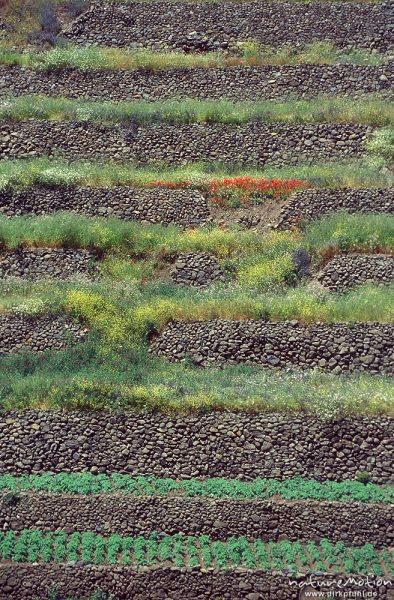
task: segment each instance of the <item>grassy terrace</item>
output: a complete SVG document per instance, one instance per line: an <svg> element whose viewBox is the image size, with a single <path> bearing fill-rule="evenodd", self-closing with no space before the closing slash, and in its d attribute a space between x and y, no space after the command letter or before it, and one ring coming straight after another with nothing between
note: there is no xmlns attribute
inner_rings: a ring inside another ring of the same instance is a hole
<svg viewBox="0 0 394 600"><path fill-rule="evenodd" d="M190 566L223 570L233 568L259 569L266 572L281 571L294 574L298 572L310 572L388 575L393 572L392 553L389 549L377 550L370 544L355 548L339 542L333 544L324 539L319 543L311 542L307 543L283 541L277 543L258 540L251 542L244 537L233 537L224 542L214 541L207 536L185 536L181 534L170 536L162 536L153 531L148 537L139 536L135 538L116 534L106 537L89 532L67 534L61 531L44 533L38 529L25 530L16 534L12 531L0 533L0 556L4 559L19 563L52 562L62 563L81 560L91 564L124 565L136 568L143 566L158 566L166 560L179 569Z"/></svg>
<svg viewBox="0 0 394 600"><path fill-rule="evenodd" d="M18 52L4 46L0 48L0 65L14 65L47 71L69 68L84 70L97 69L101 70L144 69L153 70L187 68L212 68L217 67L314 64L346 64L375 65L384 64L384 55L363 49L355 49L349 53L337 48L330 42L315 42L299 48L286 45L281 48L271 48L267 46L261 46L256 42L240 42L235 48L236 55L219 52L211 52L203 54L187 54L173 51L157 52L147 49L122 49L103 47L91 47L67 46L39 52Z"/></svg>
<svg viewBox="0 0 394 600"><path fill-rule="evenodd" d="M297 282L292 264L292 253L296 247L306 247L317 265L339 251L390 252L394 246L394 217L387 215L336 215L308 225L303 232L273 232L262 235L248 231L214 228L184 231L176 227L150 226L110 219L90 219L79 216L59 214L47 217L0 219L0 238L4 247L31 246L68 246L94 248L103 251L102 279L95 282L38 282L4 281L0 286L1 310L13 309L26 314L63 310L86 321L92 329L91 339L81 347L52 355L2 357L0 361L3 375L0 387L0 400L5 408L17 407L141 409L175 411L223 409L290 413L302 411L323 416L354 414L393 414L394 390L390 378L361 375L338 376L320 373L274 373L250 366L231 367L201 371L190 364L172 364L147 355L147 335L154 329L161 330L170 319L294 319L307 323L318 321L394 321L394 285L379 287L367 285L340 296L322 292L311 283ZM205 290L193 290L160 280L159 273L171 256L189 250L215 253L232 279L232 284L214 285Z"/></svg>
<svg viewBox="0 0 394 600"><path fill-rule="evenodd" d="M152 259L157 261L168 260L181 252L211 252L223 261L223 266L233 273L263 261L267 266L267 275L274 272L268 268L268 261L286 257L291 258L293 251L300 247L306 248L312 255L316 265L341 252L391 253L394 247L394 216L386 214L378 215L337 213L305 225L303 231L281 232L271 231L263 235L253 231L241 230L236 227L224 229L216 226L185 230L175 226L149 225L115 219L91 218L66 212L47 216L6 218L0 215L0 243L3 248L32 247L68 247L95 249L105 254L137 260ZM269 285L286 283L286 277L292 273L286 269L278 279L268 277L265 282L263 269L260 276L247 284L265 290Z"/></svg>
<svg viewBox="0 0 394 600"><path fill-rule="evenodd" d="M15 188L25 188L33 185L107 187L118 185L122 186L143 187L155 181L159 180L176 184L186 181L196 188L204 187L208 181L214 178L220 179L234 176L243 177L303 180L318 188L329 187L348 187L352 188L389 187L394 184L394 175L388 166L392 160L393 146L391 130L383 129L378 130L369 145L369 152L362 159L337 162L324 162L313 165L302 164L278 168L268 166L263 169L247 168L238 164L233 165L216 163L193 163L180 167L174 167L164 164L154 164L143 166L127 163L76 161L68 162L60 158L52 159L46 158L4 160L0 161L0 191Z"/></svg>
<svg viewBox="0 0 394 600"><path fill-rule="evenodd" d="M290 501L305 500L390 504L394 504L394 486L379 486L375 484L358 481L349 481L337 482L327 481L322 483L312 479L308 480L297 478L280 481L273 479L257 479L248 482L232 479L209 478L204 480L192 479L180 481L168 478L163 479L143 476L135 477L115 473L111 475L94 475L87 473L66 473L17 476L7 475L0 475L0 492L15 493L23 492L36 493L91 495L104 494L126 494L134 497L147 496L172 496L212 498L265 499L276 497Z"/></svg>
<svg viewBox="0 0 394 600"><path fill-rule="evenodd" d="M361 100L333 97L323 97L312 100L297 100L246 102L184 100L148 102L141 101L127 102L108 102L66 99L41 96L24 96L16 98L10 97L0 100L0 118L15 121L27 119L86 121L102 123L126 123L131 122L141 124L160 122L173 124L196 123L218 123L241 124L251 122L285 122L290 124L307 123L357 123L375 126L394 126L394 106L370 94Z"/></svg>

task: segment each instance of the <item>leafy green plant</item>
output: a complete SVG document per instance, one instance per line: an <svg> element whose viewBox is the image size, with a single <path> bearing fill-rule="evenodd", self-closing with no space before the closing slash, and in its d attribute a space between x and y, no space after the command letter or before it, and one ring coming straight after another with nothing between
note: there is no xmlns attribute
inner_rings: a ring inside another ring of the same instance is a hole
<svg viewBox="0 0 394 600"><path fill-rule="evenodd" d="M223 498L270 498L276 496L289 500L315 500L320 501L385 503L390 504L394 502L394 486L380 486L369 482L370 476L364 479L363 473L357 473L355 481L328 481L322 482L312 479L303 479L299 477L282 480L258 478L251 481L244 481L237 479L211 478L201 480L192 478L183 480L142 476L134 477L120 473L94 475L88 472L80 473L45 473L37 475L22 475L18 477L10 475L0 475L0 491L19 496L24 492L47 492L53 494L72 494L85 495L119 493L135 496L158 496L179 495L188 497ZM91 538L87 537L82 540L82 546L91 547ZM119 543L119 538L110 541L115 545Z"/></svg>
<svg viewBox="0 0 394 600"><path fill-rule="evenodd" d="M136 568L149 564L159 564L166 561L179 568L192 564L207 567L214 565L220 570L232 568L255 568L256 564L262 569L267 571L278 570L284 572L294 572L298 564L302 565L302 572L315 571L345 573L349 574L363 572L367 564L378 575L383 575L388 567L386 563L389 558L388 549L377 550L370 543L357 548L346 546L339 542L334 546L324 539L318 544L314 542L303 543L286 541L264 543L261 539L250 542L244 537L233 537L223 541L214 541L208 536L191 537L180 534L159 537L155 531L148 537L139 536L135 538L125 537L115 534L107 538L89 532L66 534L62 532L44 534L41 530L32 529L19 532L0 532L0 556L5 560L10 556L14 562L24 562L28 556L35 561L40 555L42 561L52 561L52 551L56 558L56 546L59 542L59 535L63 536L62 543L66 550L66 555L62 554L62 560L73 561L84 553L91 557L95 548L96 564L129 564ZM98 547L103 550L97 554ZM123 548L123 555L118 554Z"/></svg>

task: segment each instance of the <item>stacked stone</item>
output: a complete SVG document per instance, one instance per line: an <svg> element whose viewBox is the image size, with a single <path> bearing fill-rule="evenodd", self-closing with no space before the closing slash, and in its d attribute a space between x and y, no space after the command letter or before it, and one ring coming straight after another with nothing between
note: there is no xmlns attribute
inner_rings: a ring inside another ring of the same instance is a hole
<svg viewBox="0 0 394 600"><path fill-rule="evenodd" d="M239 41L253 39L270 46L279 47L288 43L299 45L316 41L330 41L338 47L347 48L357 47L370 48L386 51L393 47L391 27L393 20L391 3L381 3L371 6L361 3L343 2L339 4L328 2L311 3L307 5L284 2L274 2L262 3L256 0L251 2L203 2L190 4L182 2L172 2L164 6L162 2L150 2L148 11L145 2L133 2L132 7L118 2L102 2L98 0L91 3L88 10L73 22L64 33L65 37L77 44L92 44L125 47L147 47L158 48L169 47L188 51L218 49L227 44L232 45Z"/></svg>
<svg viewBox="0 0 394 600"><path fill-rule="evenodd" d="M0 316L0 355L5 354L12 354L23 351L42 352L46 350L61 350L67 347L71 343L81 342L85 337L88 330L78 323L67 319L63 316L48 314L37 316L26 316L19 314L4 314Z"/></svg>
<svg viewBox="0 0 394 600"><path fill-rule="evenodd" d="M149 100L153 101L176 98L218 99L227 99L233 101L269 99L299 96L309 98L325 94L350 96L356 98L371 93L378 93L388 98L393 97L394 75L391 64L378 66L342 65L305 65L216 68L167 69L158 71L140 70L80 70L68 68L62 70L46 71L15 67L0 67L0 95L42 94L72 98L87 98L105 100Z"/></svg>
<svg viewBox="0 0 394 600"><path fill-rule="evenodd" d="M208 202L201 193L193 189L173 190L162 188L135 188L118 186L105 188L71 187L53 187L32 187L25 189L17 189L0 191L0 211L9 217L28 214L47 214L59 211L71 211L89 216L112 217L149 223L173 224L183 226L192 226L205 224L209 218Z"/></svg>
<svg viewBox="0 0 394 600"><path fill-rule="evenodd" d="M141 474L167 478L182 479L214 477L249 480L257 477L283 480L299 476L306 479L341 481L354 480L359 472L367 472L375 484L394 484L394 468L392 457L394 450L394 419L387 417L364 417L354 416L334 421L328 421L302 414L289 415L215 411L192 414L169 414L157 412L100 412L27 410L0 412L0 468L2 472L18 475L43 472L60 473L66 470L75 473L110 474L116 472L137 476Z"/></svg>
<svg viewBox="0 0 394 600"><path fill-rule="evenodd" d="M394 257L381 255L346 255L334 257L317 276L318 281L325 287L334 292L344 292L355 286L367 283L382 284L388 284L392 282L394 278Z"/></svg>
<svg viewBox="0 0 394 600"><path fill-rule="evenodd" d="M367 213L376 214L381 213L394 214L394 188L378 188L362 189L342 188L340 189L311 189L299 191L292 195L281 211L276 226L281 229L287 229L292 226L308 221L316 220L325 215L343 211L350 213Z"/></svg>
<svg viewBox="0 0 394 600"><path fill-rule="evenodd" d="M34 280L45 278L67 279L71 277L80 276L90 279L99 273L95 254L87 250L79 249L51 248L37 248L33 249L23 248L19 248L13 251L8 251L0 254L0 279L14 278L12 277Z"/></svg>
<svg viewBox="0 0 394 600"><path fill-rule="evenodd" d="M346 538L357 544L373 543L376 548L394 542L394 531L386 531L386 525L392 517L393 510L392 506L364 503L324 502L324 516L322 516L322 501L278 501L274 498L267 499L191 498L173 495L169 497L115 495L111 493L105 494L99 499L94 496L52 494L44 491L38 495L33 492L23 493L16 499L18 518L15 518L15 503L5 504L0 514L0 524L2 531L12 530L20 531L26 528L33 528L39 520L41 530L53 531L59 528L66 531L71 523L75 523L74 531L90 531L107 535L115 534L135 536L148 536L153 530L163 534L171 532L187 531L188 535L207 535L223 541L228 537L244 535L251 539L278 542L281 535L292 541L309 541L314 538L336 540ZM370 523L376 524L371 532Z"/></svg>
<svg viewBox="0 0 394 600"><path fill-rule="evenodd" d="M171 273L172 279L175 283L197 287L204 287L216 281L222 281L225 279L224 272L213 255L206 253L183 253L178 256Z"/></svg>
<svg viewBox="0 0 394 600"><path fill-rule="evenodd" d="M372 127L355 124L336 124L290 125L283 123L250 123L239 125L196 123L183 125L157 124L136 126L122 125L105 125L85 122L49 121L28 120L11 123L4 121L0 122L0 151L5 158L29 158L42 155L52 156L60 151L66 159L101 159L120 161L129 160L141 164L157 161L179 164L198 161L218 161L262 166L266 164L281 166L303 162L311 163L323 159L337 159L362 156L365 143L372 133Z"/></svg>
<svg viewBox="0 0 394 600"><path fill-rule="evenodd" d="M272 322L258 321L237 321L213 320L209 321L172 322L166 327L161 335L151 344L151 351L172 361L181 361L189 358L200 366L211 366L217 364L253 363L282 369L301 368L318 368L340 374L344 372L365 371L376 374L380 373L393 374L394 368L394 325L360 322L351 324L341 323L329 324L317 323L307 326L300 325L297 321Z"/></svg>

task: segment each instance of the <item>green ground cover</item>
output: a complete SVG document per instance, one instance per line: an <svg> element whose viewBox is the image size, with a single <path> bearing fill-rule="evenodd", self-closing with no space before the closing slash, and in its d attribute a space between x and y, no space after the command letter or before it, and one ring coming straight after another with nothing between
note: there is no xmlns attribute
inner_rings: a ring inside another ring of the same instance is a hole
<svg viewBox="0 0 394 600"><path fill-rule="evenodd" d="M173 363L148 355L143 347L136 353L125 347L116 350L106 347L104 352L101 340L91 340L86 344L58 353L47 352L40 355L28 353L0 358L1 377L0 382L0 404L4 410L32 408L70 410L153 411L184 414L196 412L225 411L258 413L305 414L328 420L354 416L394 416L394 393L392 378L366 374L338 375L330 373L304 371L278 372L251 365L228 366L203 370L189 363Z"/></svg>
<svg viewBox="0 0 394 600"><path fill-rule="evenodd" d="M317 257L340 252L389 252L394 250L394 214L351 214L339 212L305 224L302 230L286 231L268 231L264 233L242 229L236 226L226 228L211 226L185 230L176 226L164 226L160 224L146 224L114 218L88 217L67 212L60 212L45 216L26 216L7 218L0 214L0 244L3 248L30 247L67 247L96 249L104 253L109 252L123 253L130 258L167 258L183 252L210 252L223 259L255 257L278 258L285 252L289 253L301 246Z"/></svg>
<svg viewBox="0 0 394 600"><path fill-rule="evenodd" d="M240 164L194 163L175 168L165 164L152 164L148 166L142 166L131 163L125 163L78 161L67 162L59 157L51 159L44 157L29 159L0 160L0 191L15 188L22 188L34 185L55 186L82 186L95 187L128 186L143 187L154 181L161 180L174 183L189 181L197 189L204 188L206 182L213 178L248 176L255 178L294 179L306 181L314 187L348 187L352 188L389 187L394 184L394 174L386 164L390 161L381 154L391 155L393 143L383 128L383 137L378 129L374 138L371 152L361 159L338 162L324 162L313 165L303 164L278 168L268 166L260 169L246 168Z"/></svg>
<svg viewBox="0 0 394 600"><path fill-rule="evenodd" d="M152 331L162 329L170 319L297 319L304 324L317 321L336 322L369 321L394 322L394 284L386 286L364 285L340 296L322 291L311 282L297 281L291 256L296 248L303 247L310 252L315 266L334 254L342 251L392 252L394 244L394 217L389 215L359 215L337 214L307 225L303 232L272 232L263 234L235 229L205 228L185 231L179 228L120 221L115 219L93 219L67 214L43 217L0 218L0 241L3 247L33 246L82 247L98 249L104 253L101 278L95 281L36 281L4 280L0 285L0 309L29 315L62 311L86 322L92 330L89 340L80 346L56 354L1 356L0 402L4 408L21 407L161 410L182 412L217 409L291 413L304 412L326 418L352 414L393 414L394 391L390 378L362 375L341 376L321 373L277 373L250 366L229 367L202 371L191 364L175 364L147 355L147 338ZM157 275L169 259L182 251L208 251L218 256L230 280L199 291L158 279Z"/></svg>
<svg viewBox="0 0 394 600"><path fill-rule="evenodd" d="M137 537L123 536L116 534L106 537L89 532L67 534L61 531L45 533L37 529L26 530L16 533L14 531L0 532L0 555L2 559L22 563L28 562L61 563L81 560L86 563L95 564L124 565L137 567L158 565L165 561L171 562L175 567L182 568L189 566L208 568L214 567L220 570L239 568L258 569L269 572L278 571L295 574L297 572L363 574L388 575L394 572L393 552L388 549L376 550L370 543L360 547L345 546L343 542L332 543L324 539L317 543L312 541L307 543L283 541L278 543L259 540L250 543L244 536L228 538L225 542L214 541L208 536L187 536L180 534L169 536L162 536L153 531L148 537Z"/></svg>
<svg viewBox="0 0 394 600"><path fill-rule="evenodd" d="M141 476L137 477L115 473L111 475L95 475L85 473L45 473L37 475L0 475L0 492L45 492L57 494L73 494L84 495L116 493L129 494L135 497L142 496L172 496L249 499L264 499L278 497L288 500L306 500L392 504L394 500L394 487L356 481L344 481L340 482L330 481L320 482L313 479L306 480L299 477L282 481L258 478L252 481L242 481L235 479L211 478L203 480L194 479L182 480Z"/></svg>
<svg viewBox="0 0 394 600"><path fill-rule="evenodd" d="M209 123L243 124L251 122L283 122L291 124L314 123L356 123L377 126L389 126L394 124L394 106L375 95L368 95L359 100L329 96L325 96L308 100L270 100L249 102L245 101L240 102L187 99L180 100L119 102L90 100L74 100L60 97L28 96L8 97L0 100L0 119L13 120L31 119L85 121L103 123L126 123L131 122L141 124L161 122L170 124Z"/></svg>
<svg viewBox="0 0 394 600"><path fill-rule="evenodd" d="M294 47L289 44L279 48L264 47L253 41L239 42L234 48L235 53L213 52L201 54L186 54L182 52L167 51L159 52L148 49L113 48L94 46L62 46L49 50L30 52L19 52L5 45L0 46L0 65L15 65L48 71L69 68L84 70L127 70L140 69L157 70L179 68L207 68L241 66L287 65L308 64L345 64L378 65L384 63L384 56L377 52L371 52L365 49L355 49L347 52L335 47L331 42L316 42L300 47Z"/></svg>

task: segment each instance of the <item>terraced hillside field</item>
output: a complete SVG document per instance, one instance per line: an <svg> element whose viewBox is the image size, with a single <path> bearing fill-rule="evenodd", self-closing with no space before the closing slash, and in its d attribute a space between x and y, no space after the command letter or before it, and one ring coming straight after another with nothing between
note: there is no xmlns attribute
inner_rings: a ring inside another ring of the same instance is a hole
<svg viewBox="0 0 394 600"><path fill-rule="evenodd" d="M394 600L394 218L393 3L380 1L120 0L0 0L0 600L304 600L308 598L374 598Z"/></svg>

